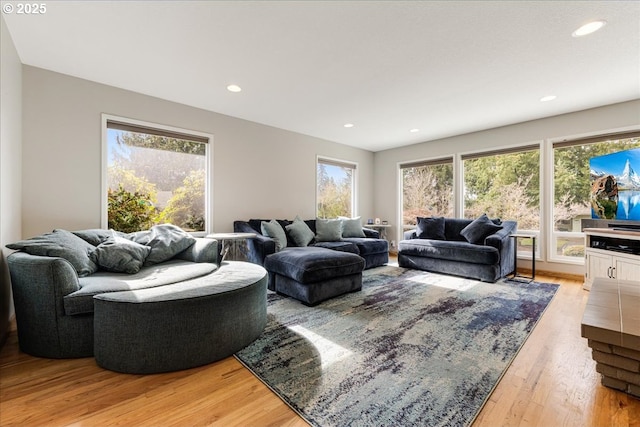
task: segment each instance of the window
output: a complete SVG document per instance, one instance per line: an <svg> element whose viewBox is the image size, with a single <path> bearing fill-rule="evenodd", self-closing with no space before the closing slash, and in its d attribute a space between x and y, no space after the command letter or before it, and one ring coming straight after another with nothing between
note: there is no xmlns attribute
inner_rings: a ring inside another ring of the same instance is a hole
<svg viewBox="0 0 640 427"><path fill-rule="evenodd" d="M356 164L323 158L318 158L317 163L317 178L316 215L320 218L335 218L338 216L344 216L351 217L355 216L355 178Z"/></svg>
<svg viewBox="0 0 640 427"><path fill-rule="evenodd" d="M156 224L165 223L172 223L190 232L203 232L207 230L208 150L210 137L184 131L176 131L144 124L106 117L106 153L105 177L106 197L106 227L125 232L132 232L147 229Z"/></svg>
<svg viewBox="0 0 640 427"><path fill-rule="evenodd" d="M553 178L554 184L553 225L551 259L572 260L582 262L584 257L584 236L581 231L581 219L591 218L590 195L590 168L589 161L592 157L640 147L640 133L605 136L566 142L558 142L553 144L553 157L554 167Z"/></svg>
<svg viewBox="0 0 640 427"><path fill-rule="evenodd" d="M454 217L453 192L453 158L408 163L400 165L402 189L402 220L404 226L416 226L417 217L443 216L448 217Z"/></svg>
<svg viewBox="0 0 640 427"><path fill-rule="evenodd" d="M462 156L464 176L464 218L475 218L485 213L492 218L500 218L518 221L518 230L539 233L540 226L540 145L534 145L506 150L484 153L478 153ZM531 253L531 239L519 239L519 252L525 256Z"/></svg>

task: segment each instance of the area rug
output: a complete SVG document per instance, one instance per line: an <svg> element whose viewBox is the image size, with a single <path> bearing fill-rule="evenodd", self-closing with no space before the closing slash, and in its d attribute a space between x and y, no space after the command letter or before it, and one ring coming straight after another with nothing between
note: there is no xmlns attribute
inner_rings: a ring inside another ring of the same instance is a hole
<svg viewBox="0 0 640 427"><path fill-rule="evenodd" d="M336 298L308 308L296 300L268 293L268 325L260 338L235 356L309 423L314 426L467 426L471 424L555 294L559 285L544 283L499 282L494 284L389 266L364 271L363 290Z"/></svg>

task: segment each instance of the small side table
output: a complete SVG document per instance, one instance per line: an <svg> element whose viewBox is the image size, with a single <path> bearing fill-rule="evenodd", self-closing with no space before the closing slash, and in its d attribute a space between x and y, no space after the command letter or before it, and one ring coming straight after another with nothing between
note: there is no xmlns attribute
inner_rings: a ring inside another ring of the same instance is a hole
<svg viewBox="0 0 640 427"><path fill-rule="evenodd" d="M379 232L381 238L387 240L386 229L390 228L392 226L388 224L365 224L364 227L366 228L370 228Z"/></svg>
<svg viewBox="0 0 640 427"><path fill-rule="evenodd" d="M509 278L513 280L524 279L523 281L528 283L532 282L535 278L535 262L536 244L536 240L537 236L535 234L519 233L514 233L509 235L514 241L515 246L514 253L514 268L513 275ZM518 257L517 244L519 238L530 238L532 241L532 276L527 276L519 275L517 271L517 261Z"/></svg>
<svg viewBox="0 0 640 427"><path fill-rule="evenodd" d="M220 252L221 258L221 262L224 261L229 252L231 252L230 257L231 260L239 260L240 248L239 249L240 243L248 239L256 238L256 233L238 233L234 232L232 233L213 233L206 236L208 238L215 239L221 242L221 247Z"/></svg>

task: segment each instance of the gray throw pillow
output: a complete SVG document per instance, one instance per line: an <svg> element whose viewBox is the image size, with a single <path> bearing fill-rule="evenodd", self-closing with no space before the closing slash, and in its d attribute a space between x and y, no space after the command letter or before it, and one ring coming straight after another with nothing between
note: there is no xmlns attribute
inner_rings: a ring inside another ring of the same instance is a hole
<svg viewBox="0 0 640 427"><path fill-rule="evenodd" d="M133 233L128 236L129 239L137 243L151 247L151 253L146 257L145 265L151 265L160 263L169 260L195 243L195 238L185 231L178 227L172 224L164 224L151 227L150 230Z"/></svg>
<svg viewBox="0 0 640 427"><path fill-rule="evenodd" d="M486 214L483 214L473 221L463 229L460 233L469 243L476 244L483 244L485 238L503 228L501 225L497 225L488 218Z"/></svg>
<svg viewBox="0 0 640 427"><path fill-rule="evenodd" d="M297 216L296 216L295 220L289 225L285 226L285 229L288 234L293 242L299 247L303 247L307 246L314 239L315 235L306 223Z"/></svg>
<svg viewBox="0 0 640 427"><path fill-rule="evenodd" d="M358 238L362 238L366 237L363 228L362 224L361 217L352 218L344 217L338 217L342 222L343 226L342 235L343 238L349 238L353 237Z"/></svg>
<svg viewBox="0 0 640 427"><path fill-rule="evenodd" d="M417 217L417 223L416 232L417 238L423 239L440 240L446 240L445 233L445 217Z"/></svg>
<svg viewBox="0 0 640 427"><path fill-rule="evenodd" d="M317 218L316 221L316 234L315 238L317 242L329 241L327 242L336 241L342 241L342 231L343 223L341 220L337 219L330 220Z"/></svg>
<svg viewBox="0 0 640 427"><path fill-rule="evenodd" d="M97 271L98 267L88 256L95 250L95 247L81 238L68 231L60 229L56 229L51 232L25 240L6 245L7 248L15 250L22 250L31 255L57 257L64 258L72 264L79 277L87 276Z"/></svg>
<svg viewBox="0 0 640 427"><path fill-rule="evenodd" d="M72 231L73 234L81 238L91 244L97 246L106 241L112 237L114 233L121 237L125 237L128 236L124 233L113 230L107 229L85 229L87 230Z"/></svg>
<svg viewBox="0 0 640 427"><path fill-rule="evenodd" d="M261 224L261 230L262 234L273 239L276 245L276 251L279 251L283 249L287 246L287 238L284 230L280 224L276 220L272 220L268 222L263 221Z"/></svg>
<svg viewBox="0 0 640 427"><path fill-rule="evenodd" d="M138 272L143 265L152 248L135 242L119 236L114 230L111 230L111 236L102 243L98 245L90 257L94 262L107 271L132 274Z"/></svg>

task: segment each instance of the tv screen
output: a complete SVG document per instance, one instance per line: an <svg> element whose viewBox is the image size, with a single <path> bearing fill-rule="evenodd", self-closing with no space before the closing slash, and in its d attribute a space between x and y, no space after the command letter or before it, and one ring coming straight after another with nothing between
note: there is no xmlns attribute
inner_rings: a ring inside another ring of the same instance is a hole
<svg viewBox="0 0 640 427"><path fill-rule="evenodd" d="M591 204L592 218L599 219L634 220L640 221L640 175L635 171L640 171L640 148L590 158L591 193Z"/></svg>

